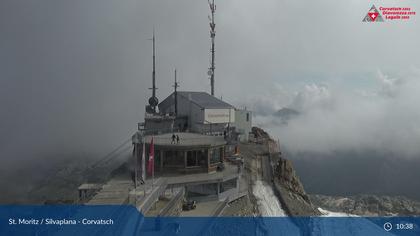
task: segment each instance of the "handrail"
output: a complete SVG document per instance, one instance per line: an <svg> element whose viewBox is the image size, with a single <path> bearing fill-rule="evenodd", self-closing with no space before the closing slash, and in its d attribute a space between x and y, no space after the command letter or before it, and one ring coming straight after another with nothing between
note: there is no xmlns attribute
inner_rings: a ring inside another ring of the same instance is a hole
<svg viewBox="0 0 420 236"><path fill-rule="evenodd" d="M158 214L158 216L167 216L167 214L171 208L172 208L176 205L174 203L183 198L185 191L185 189L180 187L178 192L167 204Z"/></svg>
<svg viewBox="0 0 420 236"><path fill-rule="evenodd" d="M229 198L228 198L220 204L213 212L212 216L220 216L223 212L225 208L226 208L229 201Z"/></svg>

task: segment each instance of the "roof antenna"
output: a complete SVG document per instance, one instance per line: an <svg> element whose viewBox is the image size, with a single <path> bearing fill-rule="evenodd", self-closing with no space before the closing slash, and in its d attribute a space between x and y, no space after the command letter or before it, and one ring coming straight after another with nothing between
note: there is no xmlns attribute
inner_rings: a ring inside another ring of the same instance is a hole
<svg viewBox="0 0 420 236"><path fill-rule="evenodd" d="M157 97L156 96L156 84L155 80L156 75L155 68L155 31L153 27L153 38L151 39L153 43L153 62L152 81L152 88L148 88L152 90L152 97L149 98L149 104L150 108L148 109L152 112L150 113L156 113L156 106L157 106L159 102Z"/></svg>
<svg viewBox="0 0 420 236"><path fill-rule="evenodd" d="M177 88L179 87L179 83L177 81L177 71L175 67L174 78L174 85L171 87L174 87L174 92L175 104L174 102L175 106L175 116L177 116L178 109L177 94Z"/></svg>
<svg viewBox="0 0 420 236"><path fill-rule="evenodd" d="M208 16L210 21L210 27L211 47L211 51L210 49L211 55L211 64L208 73L209 77L210 75L211 91L211 95L214 96L214 82L215 62L215 29L214 16L216 8L216 6L214 2L214 0L210 0L213 1L211 2L208 0L208 2L211 12L211 16Z"/></svg>

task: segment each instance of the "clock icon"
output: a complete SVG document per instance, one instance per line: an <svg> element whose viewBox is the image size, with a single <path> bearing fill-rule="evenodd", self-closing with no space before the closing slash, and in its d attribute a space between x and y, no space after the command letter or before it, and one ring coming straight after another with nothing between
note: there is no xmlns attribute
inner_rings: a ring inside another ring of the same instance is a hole
<svg viewBox="0 0 420 236"><path fill-rule="evenodd" d="M386 222L383 226L383 227L385 231L389 231L392 230L392 224L388 222Z"/></svg>

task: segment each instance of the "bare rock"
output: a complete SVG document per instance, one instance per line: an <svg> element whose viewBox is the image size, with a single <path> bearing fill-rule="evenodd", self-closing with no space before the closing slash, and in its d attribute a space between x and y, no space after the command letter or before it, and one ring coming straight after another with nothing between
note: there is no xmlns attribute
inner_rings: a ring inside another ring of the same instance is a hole
<svg viewBox="0 0 420 236"><path fill-rule="evenodd" d="M276 167L275 166L274 187L278 194L281 202L288 214L292 216L312 216L321 215L317 208L312 204L309 197L306 193L303 186L298 177L296 173L290 160L285 159L280 157Z"/></svg>

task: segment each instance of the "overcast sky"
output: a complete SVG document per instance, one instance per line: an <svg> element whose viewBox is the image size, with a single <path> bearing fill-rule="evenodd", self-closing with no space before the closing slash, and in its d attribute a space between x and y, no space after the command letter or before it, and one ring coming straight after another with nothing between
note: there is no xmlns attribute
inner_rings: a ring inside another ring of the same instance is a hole
<svg viewBox="0 0 420 236"><path fill-rule="evenodd" d="M26 0L1 0L0 5L0 154L3 168L19 165L29 160L70 155L104 155L130 136L136 129L136 123L142 119L146 99L150 96L151 76L151 38L154 27L157 39L157 76L158 96L161 102L172 89L173 71L176 66L182 90L210 91L207 73L210 45L208 19L209 10L206 0ZM361 21L371 7L372 1L332 1L269 0L259 1L230 0L216 2L216 95L238 106L245 106L255 109L276 109L294 104L297 94L306 93L306 101L313 101L312 95L326 97L349 110L341 114L346 117L350 114L362 115L363 111L377 111L364 121L350 118L356 127L362 121L370 122L389 113L376 105L358 110L352 100L353 94L361 94L362 101L368 95L377 96L384 88L384 80L412 81L418 85L420 62L420 31L418 15L404 22L365 23ZM418 129L416 111L410 104L415 104L417 90L403 82L405 90L414 94L402 97L398 112L414 111L405 117ZM311 137L308 141L318 138L306 134L304 130L311 129L313 134L321 131L315 127L318 123L297 123L301 133L289 128L283 138L292 146L302 137ZM373 1L378 6L408 6L420 12L420 3L414 0L401 1ZM327 130L329 122L339 125L341 117L334 110L322 127ZM358 139L354 134L347 138L346 131L340 132L346 137L342 141ZM417 130L409 139L415 142L419 136ZM318 147L317 143L311 143L305 148ZM339 98L334 94L349 94ZM311 107L301 105L301 110ZM388 123L381 123L376 130Z"/></svg>

